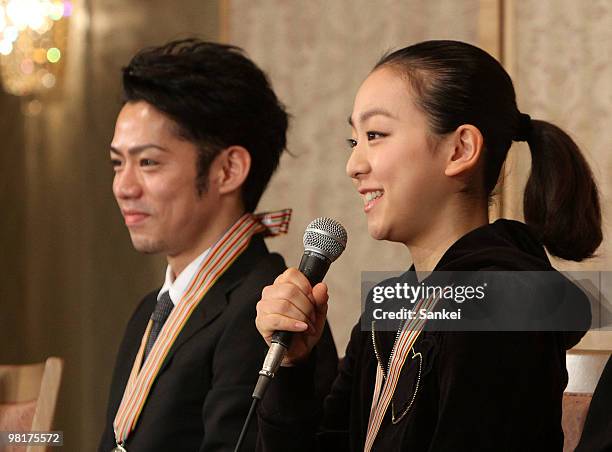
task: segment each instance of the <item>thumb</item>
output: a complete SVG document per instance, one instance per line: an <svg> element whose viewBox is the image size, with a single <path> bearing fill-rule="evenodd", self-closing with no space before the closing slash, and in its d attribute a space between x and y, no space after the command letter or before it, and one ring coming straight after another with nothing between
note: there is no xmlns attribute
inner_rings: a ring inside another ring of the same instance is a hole
<svg viewBox="0 0 612 452"><path fill-rule="evenodd" d="M328 295L328 286L322 282L317 284L313 287L312 292L315 304L315 309L317 310L317 314L320 315L322 314L325 315L327 311L327 304L329 296Z"/></svg>

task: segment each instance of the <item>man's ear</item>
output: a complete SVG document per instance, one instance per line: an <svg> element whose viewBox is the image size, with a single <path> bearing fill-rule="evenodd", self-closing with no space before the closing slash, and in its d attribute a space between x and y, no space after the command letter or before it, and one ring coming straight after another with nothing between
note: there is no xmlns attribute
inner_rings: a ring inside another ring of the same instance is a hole
<svg viewBox="0 0 612 452"><path fill-rule="evenodd" d="M251 163L251 157L249 152L242 146L234 145L222 150L217 156L211 165L210 182L216 185L219 194L227 194L239 189L243 184L249 174Z"/></svg>
<svg viewBox="0 0 612 452"><path fill-rule="evenodd" d="M452 148L446 165L445 172L445 176L456 176L464 174L474 169L480 161L484 142L481 132L478 128L469 124L458 126L454 133L452 140L448 143Z"/></svg>

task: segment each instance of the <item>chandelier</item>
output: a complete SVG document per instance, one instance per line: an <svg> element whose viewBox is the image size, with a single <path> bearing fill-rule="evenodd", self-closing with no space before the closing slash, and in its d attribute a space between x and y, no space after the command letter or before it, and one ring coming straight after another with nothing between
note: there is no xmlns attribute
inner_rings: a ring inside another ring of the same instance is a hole
<svg viewBox="0 0 612 452"><path fill-rule="evenodd" d="M68 30L68 18L72 13L72 2L65 0L0 0L0 72L3 86L6 92L20 96L36 96L44 93L58 84L64 64Z"/></svg>

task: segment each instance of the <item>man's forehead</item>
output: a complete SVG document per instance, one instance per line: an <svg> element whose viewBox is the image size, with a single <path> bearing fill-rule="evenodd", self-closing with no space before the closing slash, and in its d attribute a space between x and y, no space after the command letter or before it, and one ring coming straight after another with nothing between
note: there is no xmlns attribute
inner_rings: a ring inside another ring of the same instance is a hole
<svg viewBox="0 0 612 452"><path fill-rule="evenodd" d="M121 109L117 118L117 124L122 123L145 124L149 123L158 124L171 124L175 122L167 115L156 108L152 105L144 101L138 101L136 102L127 102Z"/></svg>
<svg viewBox="0 0 612 452"><path fill-rule="evenodd" d="M125 150L129 148L140 147L147 145L167 149L169 140L178 139L176 123L167 116L145 102L126 103L117 117L114 134L111 145L111 149L120 150Z"/></svg>

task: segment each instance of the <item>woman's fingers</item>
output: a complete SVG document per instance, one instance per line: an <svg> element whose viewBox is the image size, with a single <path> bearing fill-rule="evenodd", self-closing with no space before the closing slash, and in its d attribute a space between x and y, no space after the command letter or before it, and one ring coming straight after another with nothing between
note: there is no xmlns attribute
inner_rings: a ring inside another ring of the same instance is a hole
<svg viewBox="0 0 612 452"><path fill-rule="evenodd" d="M297 333L288 352L287 362L298 361L305 358L321 336L325 324L328 296L327 287L324 283L317 284L313 290L307 278L295 268L289 268L282 274L278 276L273 284L264 288L261 299L257 305L256 327L269 344L274 331L288 331Z"/></svg>
<svg viewBox="0 0 612 452"><path fill-rule="evenodd" d="M327 302L329 297L328 294L328 286L322 282L315 285L312 291L316 310L327 308Z"/></svg>
<svg viewBox="0 0 612 452"><path fill-rule="evenodd" d="M265 287L262 292L262 300L285 300L289 304L279 303L275 308L282 314L289 315L293 307L298 310L312 322L314 323L316 319L314 300L312 292L304 293L303 288L301 288L292 281L287 280L274 282L273 285ZM298 321L304 319L295 317Z"/></svg>
<svg viewBox="0 0 612 452"><path fill-rule="evenodd" d="M257 304L257 314L263 316L273 314L277 314L295 321L298 322L306 323L308 328L309 327L313 328L316 321L316 315L314 306L310 305L310 312L305 312L298 306L288 299L264 298ZM308 299L306 303L310 303Z"/></svg>
<svg viewBox="0 0 612 452"><path fill-rule="evenodd" d="M309 327L308 323L297 321L294 319L277 314L268 314L264 316L257 315L256 324L261 333L267 332L265 333L266 338L271 337L275 331L279 331L302 332L306 331Z"/></svg>
<svg viewBox="0 0 612 452"><path fill-rule="evenodd" d="M309 281L304 274L294 267L290 267L277 277L273 285L275 285L278 283L289 283L295 286L308 298L312 301L312 288Z"/></svg>

